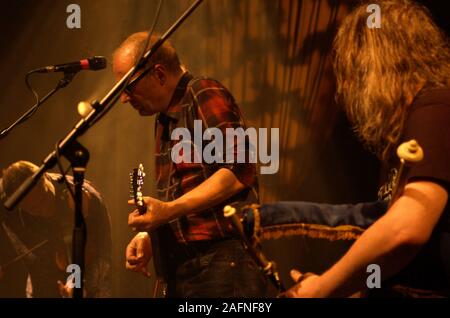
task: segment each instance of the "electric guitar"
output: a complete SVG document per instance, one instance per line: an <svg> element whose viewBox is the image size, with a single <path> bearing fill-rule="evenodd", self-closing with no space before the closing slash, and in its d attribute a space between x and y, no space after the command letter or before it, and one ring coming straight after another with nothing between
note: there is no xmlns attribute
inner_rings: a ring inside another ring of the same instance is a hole
<svg viewBox="0 0 450 318"><path fill-rule="evenodd" d="M140 163L138 168L134 168L130 175L130 196L134 201L140 215L142 215L147 212L147 207L144 202L142 192L144 182L145 174L143 165Z"/></svg>
<svg viewBox="0 0 450 318"><path fill-rule="evenodd" d="M158 282L156 283L167 282L168 278L168 269L172 267L169 261L168 249L164 246L176 246L171 244L175 242L175 237L169 225L166 224L159 227L155 230L149 233L151 238L153 256L153 260L155 272ZM143 199L143 189L145 174L143 165L139 163L139 167L134 169L130 174L130 196L134 201L140 215L148 213L146 205ZM163 288L162 294L164 298L166 294L165 288ZM159 293L155 288L155 296Z"/></svg>

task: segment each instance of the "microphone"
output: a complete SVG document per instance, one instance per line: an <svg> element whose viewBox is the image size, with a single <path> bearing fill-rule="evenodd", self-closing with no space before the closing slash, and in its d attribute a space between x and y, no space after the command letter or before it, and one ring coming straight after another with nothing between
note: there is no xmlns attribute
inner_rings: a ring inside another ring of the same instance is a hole
<svg viewBox="0 0 450 318"><path fill-rule="evenodd" d="M100 70L106 68L107 61L105 57L101 56L92 57L73 62L62 64L48 66L36 69L34 72L43 73L56 72L75 73L81 70L91 70L95 71Z"/></svg>

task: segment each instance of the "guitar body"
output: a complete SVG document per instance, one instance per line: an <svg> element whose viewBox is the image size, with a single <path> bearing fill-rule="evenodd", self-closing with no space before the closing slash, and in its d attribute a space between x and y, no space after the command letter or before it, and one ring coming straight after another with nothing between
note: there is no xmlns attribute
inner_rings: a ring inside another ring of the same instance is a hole
<svg viewBox="0 0 450 318"><path fill-rule="evenodd" d="M173 248L177 242L174 234L169 224L164 224L157 229L150 233L151 241L152 242L153 258L155 273L159 282L162 282L166 286L162 289L160 293L165 298L167 293L166 288L174 274L176 270L175 265L175 259L177 255L177 252L173 250ZM156 290L155 293L159 293Z"/></svg>

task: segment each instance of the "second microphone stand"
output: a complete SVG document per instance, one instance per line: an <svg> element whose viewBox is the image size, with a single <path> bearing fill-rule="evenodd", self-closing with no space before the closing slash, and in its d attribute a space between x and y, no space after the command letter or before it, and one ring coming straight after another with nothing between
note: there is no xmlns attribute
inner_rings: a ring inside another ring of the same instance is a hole
<svg viewBox="0 0 450 318"><path fill-rule="evenodd" d="M58 85L45 95L45 96L29 109L22 115L10 125L6 128L1 130L0 135L0 140L6 137L13 128L27 120L37 109L39 107L48 99L59 90L67 86L72 80L76 74L76 72L65 72L63 78L59 80Z"/></svg>

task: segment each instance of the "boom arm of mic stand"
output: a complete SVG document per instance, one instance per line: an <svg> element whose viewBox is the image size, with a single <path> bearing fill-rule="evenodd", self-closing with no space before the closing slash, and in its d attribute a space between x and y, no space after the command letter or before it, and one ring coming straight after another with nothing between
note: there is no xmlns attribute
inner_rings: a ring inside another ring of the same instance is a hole
<svg viewBox="0 0 450 318"><path fill-rule="evenodd" d="M122 90L123 86L127 83L129 77L138 69L143 66L154 53L164 42L181 24L204 0L198 0L188 8L183 14L150 49L144 56L142 60L137 67L132 67L114 86L99 103L97 102L93 105L93 109L86 117L82 118L68 134L57 145L59 152L64 153L66 149L79 137L83 135L93 123L95 123L98 116L102 116L112 108L109 105ZM43 163L38 170L21 185L6 201L4 205L6 209L10 210L14 208L32 188L37 182L42 175L56 164L56 151L52 151L44 160Z"/></svg>
<svg viewBox="0 0 450 318"><path fill-rule="evenodd" d="M159 40L155 42L152 46L145 54L142 59L137 66L131 68L116 84L110 91L101 101L99 106L102 109L114 99L120 89L124 86L128 79L130 77L138 70L144 66L151 57L156 51L181 24L204 0L198 0L193 4L192 4L174 24L163 34Z"/></svg>

